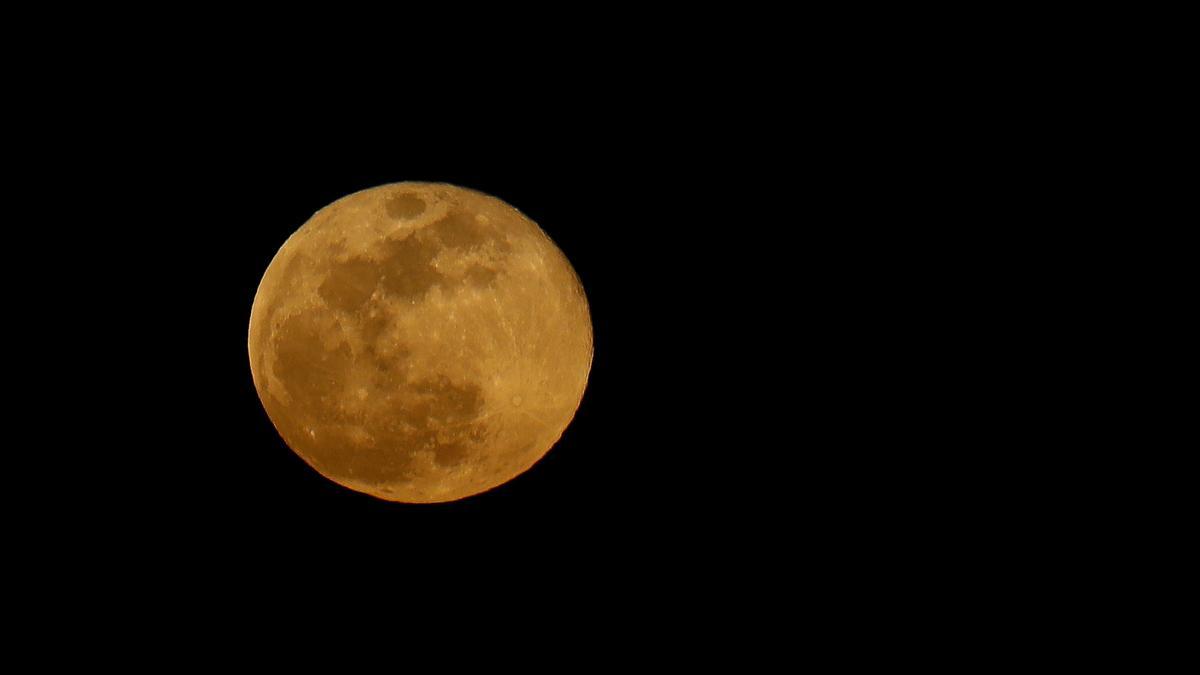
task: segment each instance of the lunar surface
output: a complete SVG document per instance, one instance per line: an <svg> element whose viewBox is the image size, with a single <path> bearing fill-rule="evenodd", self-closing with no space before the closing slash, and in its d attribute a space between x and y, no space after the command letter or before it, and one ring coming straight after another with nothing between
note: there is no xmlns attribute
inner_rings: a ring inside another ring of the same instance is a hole
<svg viewBox="0 0 1200 675"><path fill-rule="evenodd" d="M556 443L575 414L586 386L592 358L593 340L588 306L581 283L564 255L536 224L508 204L481 193L446 184L398 183L356 192L320 210L284 243L264 274L253 303L248 343L252 377L267 414L288 446L321 474L344 486L393 502L438 502L455 500L496 487L528 469Z"/></svg>

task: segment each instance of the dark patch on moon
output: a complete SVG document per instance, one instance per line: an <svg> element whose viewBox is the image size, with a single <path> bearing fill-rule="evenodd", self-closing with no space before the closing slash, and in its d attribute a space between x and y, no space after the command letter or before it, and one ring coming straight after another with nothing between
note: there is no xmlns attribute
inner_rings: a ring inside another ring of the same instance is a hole
<svg viewBox="0 0 1200 675"><path fill-rule="evenodd" d="M460 211L453 211L429 227L447 247L462 250L467 250L481 246L487 241L492 238L487 230L475 220L473 215Z"/></svg>
<svg viewBox="0 0 1200 675"><path fill-rule="evenodd" d="M432 379L421 379L405 385L403 392L394 399L390 411L391 424L389 428L400 447L407 450L424 450L433 452L435 463L441 466L455 466L471 455L472 442L484 404L483 391L478 385L454 382L444 377Z"/></svg>
<svg viewBox="0 0 1200 675"><path fill-rule="evenodd" d="M494 228L483 224L476 220L473 214L455 210L430 226L430 230L449 248L465 251L474 250L491 243L503 255L511 251L511 244Z"/></svg>
<svg viewBox="0 0 1200 675"><path fill-rule="evenodd" d="M318 442L308 444L309 456L320 469L332 476L369 482L404 482L414 477L413 467L415 456L399 443L402 439L392 434L377 434L373 443L359 443L351 434L341 429L326 431Z"/></svg>
<svg viewBox="0 0 1200 675"><path fill-rule="evenodd" d="M386 201L385 206L386 211L389 216L395 219L410 219L418 216L426 210L426 203L416 195L406 193L393 196Z"/></svg>
<svg viewBox="0 0 1200 675"><path fill-rule="evenodd" d="M382 391L387 391L401 385L408 374L408 368L406 360L412 352L402 347L393 348L389 353L381 353L375 344L370 343L365 347L366 356L370 358L371 370L368 375L373 386Z"/></svg>
<svg viewBox="0 0 1200 675"><path fill-rule="evenodd" d="M391 317L389 313L378 309L374 309L368 313L359 325L362 339L367 347L373 349L376 343L383 334L388 328L391 322Z"/></svg>
<svg viewBox="0 0 1200 675"><path fill-rule="evenodd" d="M385 272L381 279L383 290L393 297L405 300L414 300L422 298L427 292L445 278L432 264L438 252L438 245L413 234L399 241L388 240L380 244Z"/></svg>
<svg viewBox="0 0 1200 675"><path fill-rule="evenodd" d="M292 399L292 405L301 410L306 418L321 422L335 418L332 412L336 407L326 401L330 396L339 393L347 372L352 365L352 353L347 343L341 341L335 349L327 349L322 338L322 330L303 314L287 318L274 333L272 339L276 342L274 371Z"/></svg>
<svg viewBox="0 0 1200 675"><path fill-rule="evenodd" d="M289 417L298 428L313 430L309 436L291 439L319 469L329 475L371 483L403 483L416 477L416 451L431 452L437 466L452 467L467 461L486 436L486 428L479 420L486 404L480 385L456 382L442 376L406 381L406 350L400 347L388 356L372 355L374 396L383 397L383 410L366 415L349 413L338 403L353 364L350 351L344 341L335 350L326 349L321 327L301 315L288 318L276 332L275 370L292 400L275 413ZM372 429L369 439L350 432L354 424L382 419L387 422Z"/></svg>
<svg viewBox="0 0 1200 675"><path fill-rule="evenodd" d="M298 285L304 274L312 267L311 262L306 255L295 253L287 260L279 277L279 283L281 287L290 287Z"/></svg>
<svg viewBox="0 0 1200 675"><path fill-rule="evenodd" d="M407 418L417 426L421 426L424 420L430 420L440 425L465 423L475 418L481 412L484 401L480 387L473 384L457 384L444 377L433 379L417 380L408 387L415 396L415 400L409 405Z"/></svg>
<svg viewBox="0 0 1200 675"><path fill-rule="evenodd" d="M503 256L511 249L509 243L494 230L476 221L472 214L459 211L450 213L423 230L413 233L402 239L387 239L376 245L370 255L353 257L332 264L317 292L330 308L342 312L355 312L365 306L378 287L391 298L406 301L419 301L436 286L450 288L463 282L479 287L491 285L499 274L499 267L490 267L476 263L469 267L462 278L453 279L441 273L433 262L442 249L470 251L492 243ZM390 213L411 213L398 201L412 195L398 195L387 202ZM297 274L297 263L293 261L284 272L288 275Z"/></svg>
<svg viewBox="0 0 1200 675"><path fill-rule="evenodd" d="M466 274L467 281L473 285L481 287L491 285L500 272L495 268L491 268L476 264L468 268Z"/></svg>
<svg viewBox="0 0 1200 675"><path fill-rule="evenodd" d="M329 306L338 310L350 312L359 309L373 294L381 276L381 270L377 264L365 258L355 257L333 266L325 279L318 288L318 293Z"/></svg>
<svg viewBox="0 0 1200 675"><path fill-rule="evenodd" d="M399 391L389 395L383 417L385 424L373 430L373 438L367 442L354 438L352 434L336 429L326 436L305 444L310 455L322 470L334 476L374 483L402 483L415 478L417 452L431 452L436 465L444 467L456 466L468 460L486 435L483 425L478 420L485 404L480 386L453 382L443 376L399 385Z"/></svg>

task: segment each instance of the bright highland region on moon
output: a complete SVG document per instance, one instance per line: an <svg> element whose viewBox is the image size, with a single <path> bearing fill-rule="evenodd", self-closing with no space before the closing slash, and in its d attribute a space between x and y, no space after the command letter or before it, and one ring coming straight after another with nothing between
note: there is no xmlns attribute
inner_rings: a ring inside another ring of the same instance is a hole
<svg viewBox="0 0 1200 675"><path fill-rule="evenodd" d="M592 357L592 332L585 292L566 258L537 225L508 204L487 195L446 184L398 183L361 191L334 202L318 212L286 241L270 264L254 298L248 344L253 380L267 413L288 446L324 476L344 486L391 501L438 502L459 499L500 485L531 467L557 441L573 417L585 389Z"/></svg>

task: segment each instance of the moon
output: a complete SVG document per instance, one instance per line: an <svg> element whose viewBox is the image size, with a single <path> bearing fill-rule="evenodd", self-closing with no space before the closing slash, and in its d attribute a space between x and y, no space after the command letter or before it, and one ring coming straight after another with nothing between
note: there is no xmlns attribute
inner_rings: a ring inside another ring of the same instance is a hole
<svg viewBox="0 0 1200 675"><path fill-rule="evenodd" d="M287 445L320 474L345 487L389 501L425 503L457 500L499 486L530 468L557 442L577 411L587 384L593 353L593 335L587 299L580 281L564 254L532 220L497 198L450 184L407 182L374 187L346 196L318 211L284 243L264 273L252 305L248 341L252 379L269 418Z"/></svg>

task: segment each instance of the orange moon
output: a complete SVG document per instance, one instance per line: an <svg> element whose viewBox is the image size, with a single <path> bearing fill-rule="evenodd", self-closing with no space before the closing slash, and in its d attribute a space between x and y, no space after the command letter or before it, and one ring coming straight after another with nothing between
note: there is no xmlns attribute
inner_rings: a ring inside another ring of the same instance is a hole
<svg viewBox="0 0 1200 675"><path fill-rule="evenodd" d="M530 468L557 442L575 414L586 387L593 355L593 336L588 304L580 280L564 255L534 222L500 199L452 185L408 182L379 186L346 196L321 209L284 243L264 273L252 305L248 343L252 379L266 411L285 443L320 474L343 486L389 501L425 503L457 500L499 486Z"/></svg>

